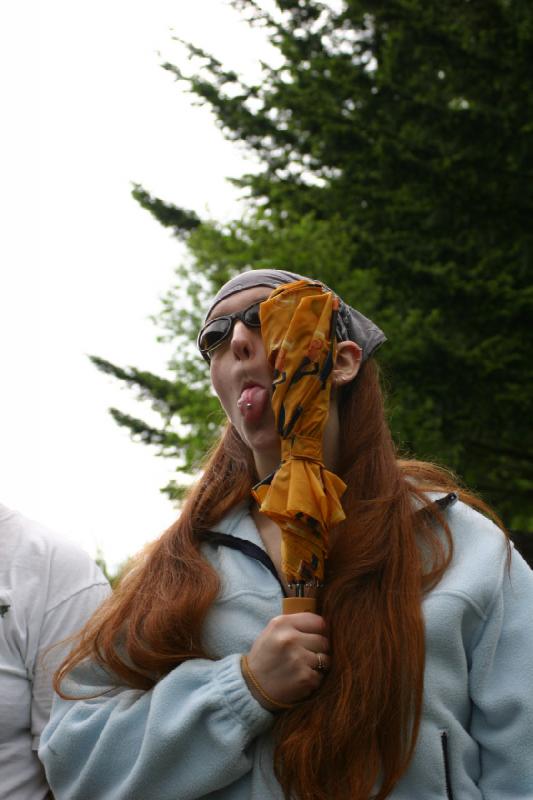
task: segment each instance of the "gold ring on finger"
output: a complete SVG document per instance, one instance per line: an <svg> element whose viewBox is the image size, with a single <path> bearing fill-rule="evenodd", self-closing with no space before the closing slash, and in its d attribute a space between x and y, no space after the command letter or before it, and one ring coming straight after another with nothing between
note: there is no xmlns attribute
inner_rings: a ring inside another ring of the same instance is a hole
<svg viewBox="0 0 533 800"><path fill-rule="evenodd" d="M315 671L320 672L325 672L327 671L327 667L321 653L317 653L317 664L314 668Z"/></svg>

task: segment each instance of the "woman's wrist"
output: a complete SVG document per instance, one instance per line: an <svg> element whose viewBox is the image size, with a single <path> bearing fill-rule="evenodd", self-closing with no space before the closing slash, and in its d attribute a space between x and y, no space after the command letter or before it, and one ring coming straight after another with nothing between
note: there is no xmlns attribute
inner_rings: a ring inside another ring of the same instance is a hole
<svg viewBox="0 0 533 800"><path fill-rule="evenodd" d="M247 655L241 655L241 672L250 692L257 701L266 709L272 712L278 712L292 708L295 704L289 704L278 701L271 697L262 687L249 665Z"/></svg>

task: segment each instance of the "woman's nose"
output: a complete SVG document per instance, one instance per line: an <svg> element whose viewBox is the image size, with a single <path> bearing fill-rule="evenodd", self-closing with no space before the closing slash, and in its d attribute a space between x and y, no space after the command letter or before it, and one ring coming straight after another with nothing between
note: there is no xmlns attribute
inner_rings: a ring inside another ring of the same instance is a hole
<svg viewBox="0 0 533 800"><path fill-rule="evenodd" d="M254 340L257 335L256 331L249 328L240 320L236 320L231 335L231 348L233 353L239 360L251 358L255 351L255 345Z"/></svg>

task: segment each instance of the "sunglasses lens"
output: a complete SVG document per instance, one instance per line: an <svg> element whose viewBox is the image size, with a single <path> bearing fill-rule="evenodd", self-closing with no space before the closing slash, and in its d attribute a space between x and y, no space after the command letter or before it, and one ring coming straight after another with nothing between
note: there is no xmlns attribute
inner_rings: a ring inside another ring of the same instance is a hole
<svg viewBox="0 0 533 800"><path fill-rule="evenodd" d="M243 320L246 325L253 327L260 327L260 304L258 303L246 309L243 313Z"/></svg>
<svg viewBox="0 0 533 800"><path fill-rule="evenodd" d="M217 347L226 338L232 327L234 320L241 319L248 327L260 327L259 303L256 303L243 311L217 318L206 324L199 336L198 341L198 345L201 352L209 361L209 352Z"/></svg>
<svg viewBox="0 0 533 800"><path fill-rule="evenodd" d="M230 320L223 318L218 318L207 324L201 333L199 340L199 347L202 352L207 352L217 346L226 336L230 327Z"/></svg>

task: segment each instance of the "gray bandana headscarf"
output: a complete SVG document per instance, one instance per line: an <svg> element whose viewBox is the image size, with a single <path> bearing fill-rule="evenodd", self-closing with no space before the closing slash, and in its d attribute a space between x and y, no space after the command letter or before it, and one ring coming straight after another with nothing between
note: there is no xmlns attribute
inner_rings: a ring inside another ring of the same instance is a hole
<svg viewBox="0 0 533 800"><path fill-rule="evenodd" d="M340 341L353 341L361 347L363 361L370 357L382 343L386 341L386 336L374 323L355 309L346 304L339 297L340 305L337 326L337 336ZM206 320L219 302L240 291L261 286L273 289L280 285L300 280L310 280L310 278L286 271L273 269L259 269L246 271L229 280L218 292L212 302L206 314Z"/></svg>

